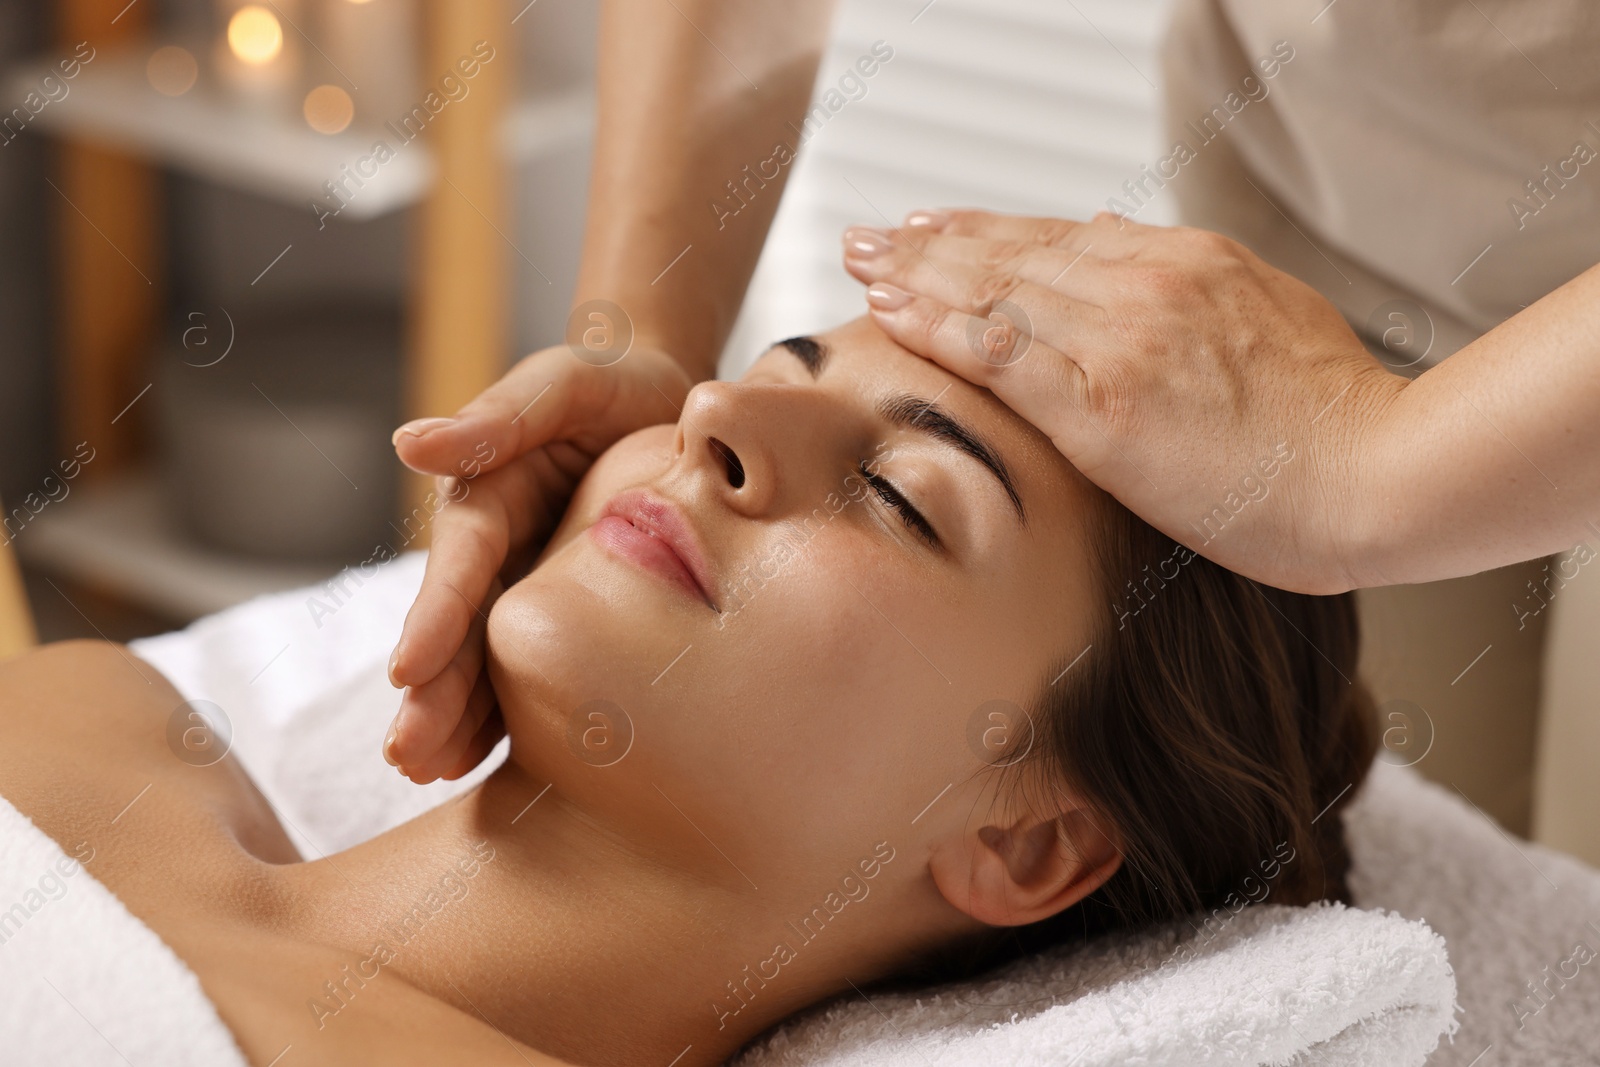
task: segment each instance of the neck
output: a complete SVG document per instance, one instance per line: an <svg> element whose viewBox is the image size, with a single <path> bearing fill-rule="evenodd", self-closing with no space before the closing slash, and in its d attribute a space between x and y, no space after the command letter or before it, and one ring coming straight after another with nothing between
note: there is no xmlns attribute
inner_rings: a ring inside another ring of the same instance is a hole
<svg viewBox="0 0 1600 1067"><path fill-rule="evenodd" d="M870 921L810 947L785 919L807 915L811 902L755 891L739 877L721 883L648 857L508 761L479 788L394 830L332 857L283 869L293 881L297 935L346 949L363 964L327 991L326 1011L334 1014L364 981L401 980L492 1025L515 1040L571 1063L719 1063L769 1025L809 1004L876 975L861 952ZM782 940L795 951L774 978L774 944Z"/></svg>

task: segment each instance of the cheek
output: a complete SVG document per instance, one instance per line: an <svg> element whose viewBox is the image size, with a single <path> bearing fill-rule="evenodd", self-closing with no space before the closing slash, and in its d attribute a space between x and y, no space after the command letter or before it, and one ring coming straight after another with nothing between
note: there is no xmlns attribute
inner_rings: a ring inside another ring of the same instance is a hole
<svg viewBox="0 0 1600 1067"><path fill-rule="evenodd" d="M1024 673L1020 645L979 613L967 577L936 573L897 547L885 547L877 531L839 527L824 531L774 579L752 588L747 605L729 617L713 639L697 644L656 688L668 687L689 708L670 728L705 772L730 785L720 798L730 818L799 841L821 824L855 836L875 834L886 822L909 821L946 784L969 777L980 765L966 738L972 712L998 696L1020 701L1041 668Z"/></svg>
<svg viewBox="0 0 1600 1067"><path fill-rule="evenodd" d="M552 556L590 525L609 499L624 488L656 479L669 467L675 456L673 445L676 429L671 425L658 425L634 432L613 445L598 458L581 479L561 520L535 565Z"/></svg>

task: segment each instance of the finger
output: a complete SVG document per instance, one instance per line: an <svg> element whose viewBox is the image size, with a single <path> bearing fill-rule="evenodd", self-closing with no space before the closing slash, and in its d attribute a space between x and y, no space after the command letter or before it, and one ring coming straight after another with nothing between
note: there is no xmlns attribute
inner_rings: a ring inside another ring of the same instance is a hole
<svg viewBox="0 0 1600 1067"><path fill-rule="evenodd" d="M914 250L899 250L872 258L862 269L874 286L885 284L930 299L980 320L1009 323L1025 335L1061 350L1081 351L1084 338L1097 329L1105 317L1099 307L1014 274L992 271L964 260L943 260L936 262L916 254ZM986 348L984 337L991 327L967 323L969 345ZM993 354L978 352L987 359Z"/></svg>
<svg viewBox="0 0 1600 1067"><path fill-rule="evenodd" d="M914 211L907 216L905 230L910 231L934 231L950 235L1019 241L1061 248L1078 247L1098 239L1109 241L1113 233L1129 239L1128 254L1136 252L1138 239L1148 236L1151 227L1109 212L1099 212L1089 221L1004 214L975 209L952 209L944 211Z"/></svg>
<svg viewBox="0 0 1600 1067"><path fill-rule="evenodd" d="M1086 422L1087 383L1083 371L1068 355L1044 342L1015 330L1014 324L982 319L937 301L880 284L868 289L869 312L881 329L900 344L975 385L992 391L1000 400L1051 438L1068 459L1077 462L1094 454L1101 439Z"/></svg>
<svg viewBox="0 0 1600 1067"><path fill-rule="evenodd" d="M454 492L432 518L432 540L419 593L407 615L389 667L390 682L397 686L420 685L431 679L450 661L514 546L524 544L547 531L581 475L581 463L565 462L550 449L525 455L517 463L470 482L456 480Z"/></svg>
<svg viewBox="0 0 1600 1067"><path fill-rule="evenodd" d="M482 724L464 752L456 766L441 776L446 780L456 780L468 773L484 761L506 732L503 716L497 705Z"/></svg>
<svg viewBox="0 0 1600 1067"><path fill-rule="evenodd" d="M1095 250L1092 244L1070 250L1020 242L1002 242L985 237L952 237L942 234L914 234L901 230L907 239L855 225L845 230L845 268L860 282L889 282L907 289L913 287L899 281L911 269L942 271L942 264L967 264L994 274L1011 275L1052 289ZM1097 266L1091 261L1086 272Z"/></svg>
<svg viewBox="0 0 1600 1067"><path fill-rule="evenodd" d="M520 455L556 440L568 440L593 458L622 435L642 426L672 421L693 382L680 363L657 348L643 347L605 365L591 363L566 345L543 349L519 361L507 374L449 418L418 419L395 430L393 442L402 461L417 471L471 477L501 468Z"/></svg>
<svg viewBox="0 0 1600 1067"><path fill-rule="evenodd" d="M415 471L444 475L451 474L469 478L498 468L523 453L557 436L570 406L573 389L594 384L585 381L592 373L618 369L589 367L563 347L543 350L523 359L491 386L450 417L427 417L404 424L394 432L392 440L400 460Z"/></svg>
<svg viewBox="0 0 1600 1067"><path fill-rule="evenodd" d="M475 617L448 664L430 682L407 688L391 728L387 751L388 759L399 766L415 766L432 756L451 736L483 669L486 641L484 616L474 612Z"/></svg>
<svg viewBox="0 0 1600 1067"><path fill-rule="evenodd" d="M419 686L433 679L453 659L476 619L513 539L513 524L497 494L478 492L481 502L474 504L471 497L445 506L434 519L433 538L417 597L409 610L388 669L391 683L397 686Z"/></svg>
<svg viewBox="0 0 1600 1067"><path fill-rule="evenodd" d="M1026 280L1099 305L1107 290L1103 277L1116 260L1100 241L1069 249L1016 241L902 232L909 240L860 227L845 230L845 266L852 275L866 283L882 280L913 291L924 291L911 281L911 272L931 273L934 279L949 284L952 267L974 269L995 275Z"/></svg>
<svg viewBox="0 0 1600 1067"><path fill-rule="evenodd" d="M441 777L461 764L467 750L496 706L495 695L486 672L481 670L449 737L433 752L414 765L401 764L402 772L416 784L426 784Z"/></svg>
<svg viewBox="0 0 1600 1067"><path fill-rule="evenodd" d="M897 242L874 255L857 255L845 261L852 274L866 283L884 282L984 318L998 309L1014 319L1020 314L1029 319L1029 332L1061 348L1086 315L1098 314L1099 301L1114 291L1106 277L1105 262L1071 255L1040 246L985 242L955 237L926 251ZM1063 281L1077 272L1070 290Z"/></svg>

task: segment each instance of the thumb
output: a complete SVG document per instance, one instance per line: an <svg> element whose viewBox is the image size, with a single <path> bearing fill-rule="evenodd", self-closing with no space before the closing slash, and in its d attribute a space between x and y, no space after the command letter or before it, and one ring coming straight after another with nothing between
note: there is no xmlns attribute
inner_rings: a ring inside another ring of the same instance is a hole
<svg viewBox="0 0 1600 1067"><path fill-rule="evenodd" d="M546 443L559 433L572 398L575 371L593 369L574 358L564 345L544 349L521 360L500 379L450 417L426 417L404 424L393 433L392 442L401 461L418 472L471 478L497 468L529 450Z"/></svg>

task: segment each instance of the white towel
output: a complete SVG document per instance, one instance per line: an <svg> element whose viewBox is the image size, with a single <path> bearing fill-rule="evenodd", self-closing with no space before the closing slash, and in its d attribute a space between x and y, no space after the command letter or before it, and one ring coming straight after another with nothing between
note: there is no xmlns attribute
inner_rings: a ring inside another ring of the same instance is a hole
<svg viewBox="0 0 1600 1067"><path fill-rule="evenodd" d="M5 799L0 797L0 1066L58 1064L74 1067L123 1067L161 1064L170 1067L245 1067L246 1061L191 970L93 876L93 841L73 845L71 856Z"/></svg>
<svg viewBox="0 0 1600 1067"><path fill-rule="evenodd" d="M1350 888L1362 907L1386 908L1425 922L1446 940L1457 976L1462 1014L1460 1031L1428 1060L1429 1067L1561 1067L1600 1064L1600 872L1573 858L1509 835L1457 792L1425 781L1414 770L1378 763L1346 812L1345 827L1354 862Z"/></svg>
<svg viewBox="0 0 1600 1067"><path fill-rule="evenodd" d="M792 1021L736 1061L738 1067L961 1067L978 1063L1019 1067L1237 1067L1241 1065L1412 1067L1422 1064L1443 1033L1454 1029L1454 984L1443 941L1420 923L1334 904L1304 908L1249 906L1205 933L1181 923L1135 934L1102 937L1077 948L1018 961L988 978L921 993L847 997Z"/></svg>

